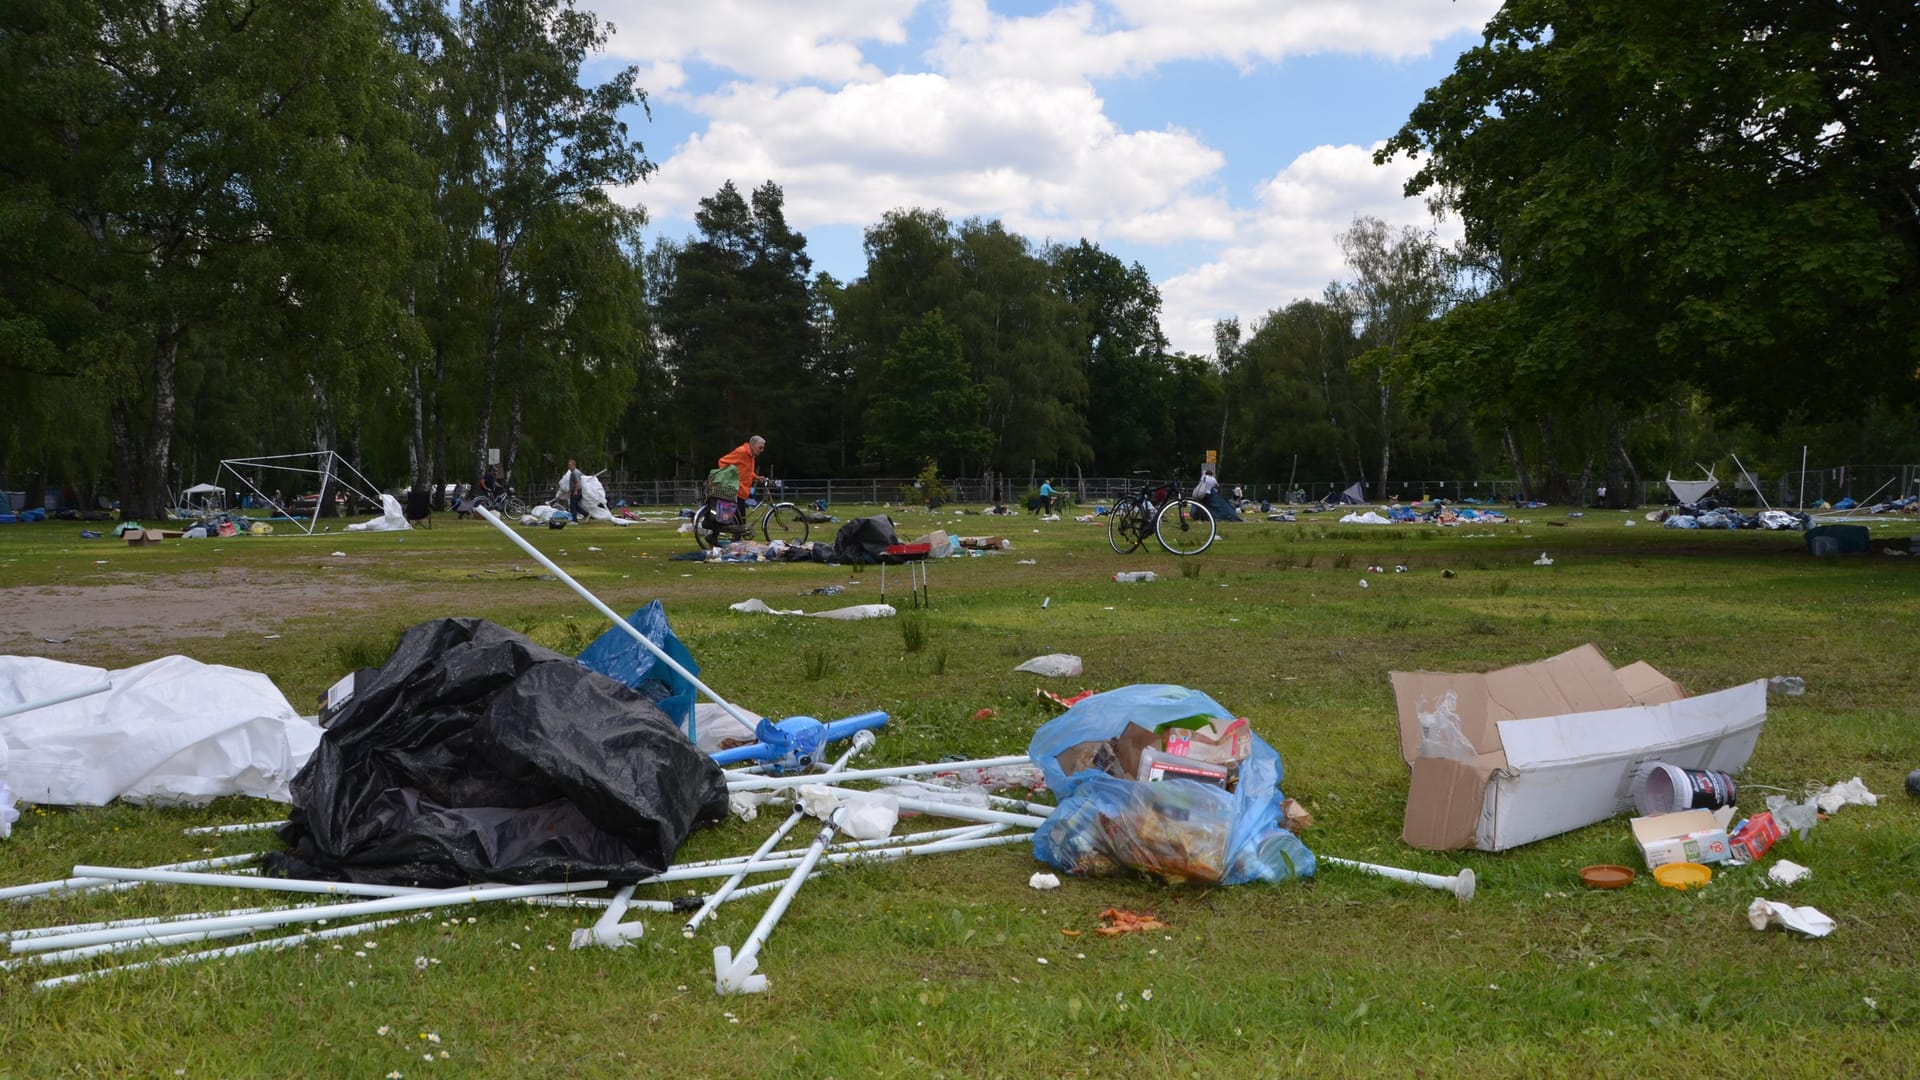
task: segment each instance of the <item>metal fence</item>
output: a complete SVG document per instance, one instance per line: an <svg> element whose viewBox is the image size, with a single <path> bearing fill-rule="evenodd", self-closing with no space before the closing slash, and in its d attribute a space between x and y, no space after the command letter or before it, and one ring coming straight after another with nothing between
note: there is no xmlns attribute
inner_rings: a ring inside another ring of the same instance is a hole
<svg viewBox="0 0 1920 1080"><path fill-rule="evenodd" d="M1803 486L1799 469L1721 476L1721 496L1743 505L1757 505L1762 497L1772 506L1792 508L1851 497L1864 504L1920 494L1920 465L1848 465L1807 469ZM770 494L777 499L803 504L881 505L925 502L911 477L782 480ZM1383 493L1370 484L1366 492L1367 502L1448 500L1454 502L1513 503L1523 489L1514 479L1395 479ZM607 481L610 502L638 506L693 506L704 496L704 483L695 480ZM1025 480L996 476L944 480L948 503L1022 507L1036 488ZM1143 485L1138 477L1062 478L1055 489L1075 504L1105 505ZM1290 501L1284 484L1275 482L1238 484L1244 498L1280 503ZM1321 480L1294 484L1301 501L1312 502L1339 494L1349 483ZM1637 504L1658 505L1668 502L1669 493L1663 478L1642 482ZM1599 487L1587 494L1589 503L1602 501ZM1226 484L1223 489L1230 495L1236 485ZM1691 473L1676 479L1695 479Z"/></svg>

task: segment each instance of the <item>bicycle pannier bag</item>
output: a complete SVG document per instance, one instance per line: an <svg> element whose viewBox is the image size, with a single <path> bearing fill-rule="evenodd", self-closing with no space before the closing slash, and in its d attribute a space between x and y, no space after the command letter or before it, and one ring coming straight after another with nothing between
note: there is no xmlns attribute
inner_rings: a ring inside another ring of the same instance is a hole
<svg viewBox="0 0 1920 1080"><path fill-rule="evenodd" d="M717 499L715 503L715 521L722 526L731 526L736 523L738 516L738 504L735 500Z"/></svg>

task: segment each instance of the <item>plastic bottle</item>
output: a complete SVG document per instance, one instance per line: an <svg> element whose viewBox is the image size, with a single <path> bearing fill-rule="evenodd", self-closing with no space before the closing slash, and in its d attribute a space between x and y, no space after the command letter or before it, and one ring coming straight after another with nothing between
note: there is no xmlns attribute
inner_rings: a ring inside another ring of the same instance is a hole
<svg viewBox="0 0 1920 1080"><path fill-rule="evenodd" d="M1156 580L1156 574L1152 571L1145 571L1141 572L1121 572L1114 574L1112 580L1123 583L1140 582L1152 582Z"/></svg>

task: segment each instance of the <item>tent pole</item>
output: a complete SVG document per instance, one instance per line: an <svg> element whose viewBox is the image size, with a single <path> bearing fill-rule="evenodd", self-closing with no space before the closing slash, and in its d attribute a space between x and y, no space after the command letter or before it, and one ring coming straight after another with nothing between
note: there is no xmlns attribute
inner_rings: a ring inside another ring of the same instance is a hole
<svg viewBox="0 0 1920 1080"><path fill-rule="evenodd" d="M476 506L474 513L490 524L608 619L670 668L749 729L756 727L757 720L726 700L639 631L513 530L496 514L487 508Z"/></svg>

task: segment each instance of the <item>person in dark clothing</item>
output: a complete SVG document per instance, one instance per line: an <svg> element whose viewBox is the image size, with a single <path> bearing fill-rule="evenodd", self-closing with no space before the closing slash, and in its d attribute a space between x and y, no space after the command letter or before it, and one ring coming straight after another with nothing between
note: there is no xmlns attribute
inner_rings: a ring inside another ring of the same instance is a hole
<svg viewBox="0 0 1920 1080"><path fill-rule="evenodd" d="M563 488L567 495L569 504L569 512L575 523L583 520L582 508L583 478L575 459L568 458L567 471Z"/></svg>

